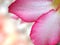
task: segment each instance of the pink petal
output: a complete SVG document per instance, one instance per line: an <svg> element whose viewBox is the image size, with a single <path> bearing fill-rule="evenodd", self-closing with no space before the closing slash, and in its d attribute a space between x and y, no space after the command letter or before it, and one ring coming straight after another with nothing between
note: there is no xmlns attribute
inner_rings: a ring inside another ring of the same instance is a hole
<svg viewBox="0 0 60 45"><path fill-rule="evenodd" d="M31 34L30 35L32 40L35 45L56 45L57 44L59 40L59 36L60 26L59 20L60 16L55 13L57 12L53 11L51 11L45 15L41 16L36 22L33 26L32 31L31 29Z"/></svg>
<svg viewBox="0 0 60 45"><path fill-rule="evenodd" d="M15 14L21 18L25 21L34 21L44 13L45 13L52 9L50 6L52 1L50 0L17 0L9 7L9 11Z"/></svg>

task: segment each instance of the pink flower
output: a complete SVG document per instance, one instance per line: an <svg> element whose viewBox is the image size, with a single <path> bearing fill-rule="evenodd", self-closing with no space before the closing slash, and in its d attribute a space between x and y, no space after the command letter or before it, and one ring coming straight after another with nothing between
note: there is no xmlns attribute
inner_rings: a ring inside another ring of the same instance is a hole
<svg viewBox="0 0 60 45"><path fill-rule="evenodd" d="M60 39L60 19L59 21L60 17L60 11L59 13L60 7L60 0L56 1L58 0L17 0L13 3L12 4L9 8L9 11L15 14L17 15L15 16L17 16L25 21L30 22L35 22L33 26L32 27L30 36L34 44L35 45L55 45L59 43L60 41L59 37Z"/></svg>

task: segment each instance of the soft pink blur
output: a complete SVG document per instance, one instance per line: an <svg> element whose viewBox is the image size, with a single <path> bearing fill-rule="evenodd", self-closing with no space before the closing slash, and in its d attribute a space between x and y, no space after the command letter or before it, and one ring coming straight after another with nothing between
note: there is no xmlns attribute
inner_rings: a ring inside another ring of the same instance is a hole
<svg viewBox="0 0 60 45"><path fill-rule="evenodd" d="M27 35L20 32L19 34L16 30L17 30L17 29L14 21L10 18L6 16L0 16L0 45L32 45L31 41Z"/></svg>

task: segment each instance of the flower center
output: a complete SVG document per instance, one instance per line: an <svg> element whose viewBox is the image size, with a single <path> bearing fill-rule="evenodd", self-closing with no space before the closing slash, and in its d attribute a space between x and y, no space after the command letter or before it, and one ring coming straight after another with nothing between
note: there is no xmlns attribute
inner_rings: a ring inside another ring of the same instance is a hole
<svg viewBox="0 0 60 45"><path fill-rule="evenodd" d="M60 0L53 0L53 6L58 12L60 9Z"/></svg>

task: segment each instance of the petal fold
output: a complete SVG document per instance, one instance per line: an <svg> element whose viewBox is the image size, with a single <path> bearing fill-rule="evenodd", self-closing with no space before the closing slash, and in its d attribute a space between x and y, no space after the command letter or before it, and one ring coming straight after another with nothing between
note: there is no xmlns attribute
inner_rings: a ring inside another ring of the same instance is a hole
<svg viewBox="0 0 60 45"><path fill-rule="evenodd" d="M60 26L59 19L60 18L58 14L54 11L50 11L49 13L40 17L33 26L33 28L32 28L30 36L34 44L35 45L56 45L58 43L59 39Z"/></svg>
<svg viewBox="0 0 60 45"><path fill-rule="evenodd" d="M9 12L11 12L15 14L25 21L30 21L28 22L35 21L39 18L37 17L39 17L44 13L45 13L52 9L51 6L51 2L53 1L49 0L17 0L9 6Z"/></svg>

